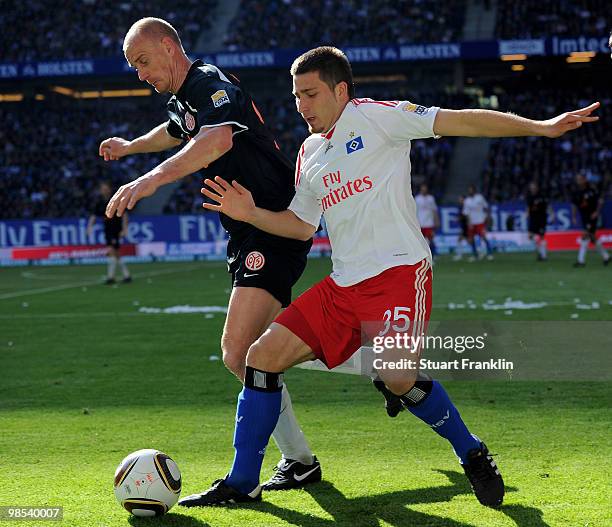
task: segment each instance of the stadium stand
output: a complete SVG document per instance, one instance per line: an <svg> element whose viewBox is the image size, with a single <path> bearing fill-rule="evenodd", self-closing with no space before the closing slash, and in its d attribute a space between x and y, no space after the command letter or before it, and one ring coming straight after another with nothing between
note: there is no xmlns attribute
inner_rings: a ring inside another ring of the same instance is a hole
<svg viewBox="0 0 612 527"><path fill-rule="evenodd" d="M338 0L309 0L285 1L243 0L225 40L225 44L230 50L284 48L302 48L305 44L318 45L334 43L334 45L353 45L378 43L447 42L459 40L463 25L466 0L453 0L442 2L434 0L404 0L395 2L356 0L345 2Z"/></svg>
<svg viewBox="0 0 612 527"><path fill-rule="evenodd" d="M4 0L0 12L0 39L1 61L30 61L34 60L111 57L121 57L123 38L131 24L144 16L157 16L167 20L178 28L185 48L192 50L201 32L212 24L210 13L216 4L217 0L185 0L169 9L169 3L162 0L143 0L120 2L101 2L90 0L62 2L62 9L57 9L57 3L50 0ZM29 35L26 40L22 35Z"/></svg>
<svg viewBox="0 0 612 527"><path fill-rule="evenodd" d="M552 35L562 36L566 35L571 36L583 35L588 36L599 36L609 31L609 22L605 22L609 14L610 4L604 0L523 0L519 2L506 0L497 2L497 14L496 37L507 39L534 38Z"/></svg>
<svg viewBox="0 0 612 527"><path fill-rule="evenodd" d="M116 163L105 163L96 155L100 140L110 136L135 137L165 119L164 97L82 100L50 94L45 101L0 104L0 218L81 216L89 214L91 194L100 178L109 179L117 186L140 175L160 161L167 154L133 156ZM279 1L243 0L226 39L227 49L297 48L331 42L337 45L461 40L467 1L403 0L391 3L380 0L313 0L285 0ZM58 11L50 0L6 0L0 13L2 61L21 61L91 57L120 57L123 37L128 26L143 15L160 16L176 25L189 52L213 20L210 14L218 0L187 0L179 7L168 8L168 2L157 0L100 3L93 0L69 1ZM533 138L493 140L482 176L482 189L488 199L496 201L520 198L528 182L535 179L555 199L567 199L567 186L577 172L583 171L591 181L604 185L612 178L612 133L600 123L559 141ZM497 38L516 38L549 35L600 35L607 32L605 20L607 4L599 0L518 2L497 0ZM499 109L541 118L598 99L604 104L599 112L603 123L612 118L609 93L581 90L581 101L576 101L576 91L544 90L533 84L526 89L511 89L513 95L499 95ZM282 150L293 160L307 132L290 94L253 93ZM479 107L475 97L419 86L420 94L408 82L358 84L357 96L408 101L451 108ZM411 153L413 184L428 183L437 195L443 192L455 143L451 137L432 141L414 141ZM200 173L183 180L165 206L166 213L201 210ZM261 71L262 78L271 72Z"/></svg>
<svg viewBox="0 0 612 527"><path fill-rule="evenodd" d="M491 145L487 162L482 173L482 189L487 198L493 201L513 200L524 196L528 183L532 181L538 182L544 193L557 200L570 199L569 190L577 173L582 171L593 184L606 189L612 180L612 131L604 125L612 116L610 94L603 91L585 90L578 100L575 91L535 90L499 96L500 110L526 113L526 108L532 118L545 118L578 106L586 106L595 100L603 103L598 112L600 122L557 140L541 138L509 138L494 140Z"/></svg>
<svg viewBox="0 0 612 527"><path fill-rule="evenodd" d="M153 122L161 122L164 117L160 100L134 98L119 100L98 99L92 100L77 100L59 96L31 104L0 104L0 121L4 124L0 129L0 218L19 218L77 216L87 216L91 211L92 197L100 179L107 179L117 186L144 173L160 161L159 155L131 156L114 163L104 163L98 155L98 145L103 138L116 135L135 136L149 130ZM157 109L159 120L151 120Z"/></svg>

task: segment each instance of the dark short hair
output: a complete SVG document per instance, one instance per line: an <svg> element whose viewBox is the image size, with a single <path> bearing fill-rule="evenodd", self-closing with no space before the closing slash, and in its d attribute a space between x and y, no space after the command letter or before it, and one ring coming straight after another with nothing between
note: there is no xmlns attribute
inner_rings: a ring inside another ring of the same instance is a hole
<svg viewBox="0 0 612 527"><path fill-rule="evenodd" d="M290 72L293 76L307 73L317 71L321 80L327 84L332 91L339 82L346 82L348 91L349 99L355 98L355 90L351 65L347 57L340 49L330 46L322 46L310 50L296 58L291 67Z"/></svg>

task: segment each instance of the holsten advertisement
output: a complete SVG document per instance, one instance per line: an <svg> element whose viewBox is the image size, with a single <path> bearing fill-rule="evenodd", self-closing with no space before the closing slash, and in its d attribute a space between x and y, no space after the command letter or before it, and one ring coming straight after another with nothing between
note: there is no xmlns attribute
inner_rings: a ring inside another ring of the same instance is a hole
<svg viewBox="0 0 612 527"><path fill-rule="evenodd" d="M123 240L122 251L124 255L137 260L184 258L220 259L224 257L227 240L227 234L221 225L217 214L203 212L195 214L152 216L130 215L128 231ZM18 265L30 262L64 262L72 260L93 261L105 256L103 221L97 222L91 234L87 234L87 218L64 218L58 219L13 220L0 221L0 260L3 265ZM496 250L502 252L528 251L533 248L527 234L527 217L524 204L520 202L492 205L489 235ZM546 236L550 250L577 250L581 226L572 222L571 206L566 203L556 203L551 207ZM436 234L436 245L440 253L447 253L455 247L460 230L458 221L459 211L457 207L445 206L440 208L440 227ZM328 254L330 249L325 227L316 234L312 255ZM607 202L601 218L603 227L612 227L612 202ZM605 246L612 247L612 228L603 228L597 233Z"/></svg>

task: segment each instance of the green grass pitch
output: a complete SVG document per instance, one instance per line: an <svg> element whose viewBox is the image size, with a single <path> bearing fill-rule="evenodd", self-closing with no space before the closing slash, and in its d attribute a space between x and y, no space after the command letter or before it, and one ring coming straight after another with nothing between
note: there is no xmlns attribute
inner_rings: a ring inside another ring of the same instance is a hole
<svg viewBox="0 0 612 527"><path fill-rule="evenodd" d="M63 525L85 527L147 526L261 526L348 527L469 526L479 527L610 526L611 385L607 382L449 382L445 384L469 427L489 444L508 485L504 506L498 511L479 506L448 444L407 412L392 420L384 412L380 395L361 377L293 369L286 376L298 418L323 466L324 481L304 490L265 494L262 504L203 510L175 508L162 519L133 519L116 503L112 489L113 472L122 457L139 448L158 448L175 458L183 474L183 495L202 490L228 470L232 457L233 419L239 384L217 359L224 315L140 313L142 307L164 308L178 305L226 306L230 284L222 262L133 264L134 283L112 287L99 284L105 268L98 266L3 268L0 272L0 505L63 505ZM612 320L612 272L591 255L586 269L571 269L574 254L553 254L548 263L536 263L532 255L499 255L494 262L458 263L443 258L434 269L434 319L560 320L572 325L582 320ZM485 301L504 302L507 297L525 302L548 301L544 309L485 311L480 307ZM296 292L300 292L330 271L328 260L311 260ZM272 443L265 458L262 477L268 477L279 455ZM464 304L469 299L478 306L473 309L449 309L449 304ZM596 307L577 310L577 302ZM50 525L54 523L29 522L25 525Z"/></svg>

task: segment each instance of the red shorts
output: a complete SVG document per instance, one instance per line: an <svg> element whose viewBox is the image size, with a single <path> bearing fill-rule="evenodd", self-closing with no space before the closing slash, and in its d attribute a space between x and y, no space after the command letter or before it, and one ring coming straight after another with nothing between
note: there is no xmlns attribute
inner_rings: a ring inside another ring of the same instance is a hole
<svg viewBox="0 0 612 527"><path fill-rule="evenodd" d="M331 368L343 363L362 346L362 323L387 321L407 332L417 335L425 332L431 309L432 272L428 260L423 260L417 264L397 266L352 286L340 287L328 276L297 298L275 321L284 326L301 339L312 349L315 356Z"/></svg>
<svg viewBox="0 0 612 527"><path fill-rule="evenodd" d="M433 239L434 235L434 228L432 227L421 227L421 231L423 235L425 238L430 240Z"/></svg>
<svg viewBox="0 0 612 527"><path fill-rule="evenodd" d="M469 226L468 229L468 236L472 236L477 235L484 237L486 233L486 230L485 223L480 223L482 224L474 224Z"/></svg>

